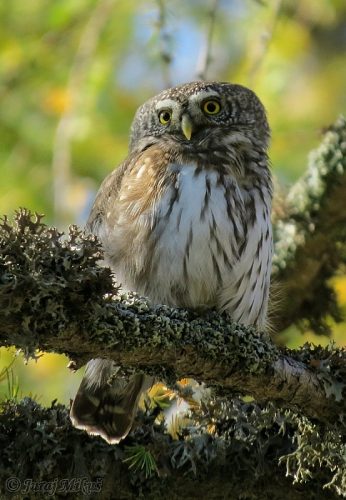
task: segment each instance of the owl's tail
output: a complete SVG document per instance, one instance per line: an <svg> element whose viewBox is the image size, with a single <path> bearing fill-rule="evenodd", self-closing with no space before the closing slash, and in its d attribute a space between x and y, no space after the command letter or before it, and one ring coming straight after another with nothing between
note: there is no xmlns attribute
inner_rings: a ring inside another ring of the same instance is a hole
<svg viewBox="0 0 346 500"><path fill-rule="evenodd" d="M83 379L73 402L70 412L70 416L73 424L76 428L85 430L91 435L99 435L110 444L118 444L121 439L125 438L130 431L137 411L139 399L143 391L149 389L153 382L153 378L142 374L136 374L132 376L128 383L122 383L120 379L115 379L110 382L108 381L113 363L106 360L96 359L89 362Z"/></svg>

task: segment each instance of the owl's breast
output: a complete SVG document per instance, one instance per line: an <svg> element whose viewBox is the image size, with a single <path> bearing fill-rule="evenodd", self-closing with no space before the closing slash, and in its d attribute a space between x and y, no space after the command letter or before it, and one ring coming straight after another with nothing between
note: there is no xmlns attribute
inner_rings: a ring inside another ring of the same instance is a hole
<svg viewBox="0 0 346 500"><path fill-rule="evenodd" d="M179 307L206 308L214 307L230 312L236 321L263 326L266 315L271 267L272 243L270 216L271 192L269 183L254 182L246 186L240 186L230 168L230 173L206 166L202 169L201 164L158 161L159 169L153 167L153 162L147 159L147 163L141 162L126 178L116 199L109 196L106 215L98 231L105 253L105 260L113 269L119 281L125 289L132 290L146 296L153 302Z"/></svg>
<svg viewBox="0 0 346 500"><path fill-rule="evenodd" d="M233 178L220 175L217 171L210 169L202 169L193 164L170 164L167 170L167 174L171 181L162 192L162 196L157 199L152 212L152 230L147 242L148 259L150 263L150 275L140 291L156 302L163 302L171 305L191 307L216 307L218 291L231 274L234 264L238 257L238 249L244 238L244 204L241 193Z"/></svg>

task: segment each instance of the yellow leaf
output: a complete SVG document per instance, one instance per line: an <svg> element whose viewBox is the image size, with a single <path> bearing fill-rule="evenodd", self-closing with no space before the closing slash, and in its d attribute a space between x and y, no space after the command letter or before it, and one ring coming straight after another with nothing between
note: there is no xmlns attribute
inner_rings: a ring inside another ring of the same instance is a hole
<svg viewBox="0 0 346 500"><path fill-rule="evenodd" d="M65 88L55 87L57 88L51 88L43 101L43 106L44 110L48 112L53 114L60 115L67 111L71 108L72 102L71 96L68 90Z"/></svg>
<svg viewBox="0 0 346 500"><path fill-rule="evenodd" d="M339 276L335 278L334 278L332 282L339 302L341 304L346 304L346 275L342 276Z"/></svg>

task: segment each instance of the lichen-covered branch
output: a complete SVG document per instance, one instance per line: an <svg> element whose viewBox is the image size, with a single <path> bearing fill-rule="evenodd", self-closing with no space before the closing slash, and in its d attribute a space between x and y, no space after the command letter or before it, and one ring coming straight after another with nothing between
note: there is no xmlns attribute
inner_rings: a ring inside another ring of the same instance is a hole
<svg viewBox="0 0 346 500"><path fill-rule="evenodd" d="M280 351L265 334L259 334L252 329L233 323L228 316L211 311L201 316L191 311L163 306L151 306L147 300L131 293L124 295L113 283L110 269L96 266L101 255L99 246L94 237L82 234L76 227L72 227L67 240L55 230L47 228L39 218L34 219L27 211L17 213L13 226L5 219L0 228L0 345L18 347L31 356L37 349L67 354L77 367L94 357L104 357L115 360L124 371L143 370L171 383L185 376L218 388L219 392L249 394L260 402L273 401L286 408L298 408L306 415L324 422L342 421L346 407L346 399L343 394L346 371L346 355L344 351L306 348L297 352Z"/></svg>
<svg viewBox="0 0 346 500"><path fill-rule="evenodd" d="M345 444L336 427L323 428L289 411L281 412L271 405L262 408L254 403L246 403L236 399L232 401L212 400L203 408L197 422L181 432L178 439L173 440L161 424L155 424L155 411L140 414L135 428L124 442L112 447L99 438L93 438L71 427L67 409L53 403L51 408L43 408L31 400L25 399L20 402L12 401L2 404L0 411L0 498L26 498L38 500L51 496L55 498L95 498L99 499L120 498L129 499L142 498L155 500L159 498L182 499L206 498L210 499L269 498L273 500L334 499L346 495L346 461ZM209 425L212 418L214 425Z"/></svg>
<svg viewBox="0 0 346 500"><path fill-rule="evenodd" d="M346 262L346 119L341 117L325 133L321 145L311 153L308 171L291 189L287 198L288 211L286 216L275 223L275 238L274 277L282 291L283 299L275 327L280 330L295 322L306 324L318 333L329 333L326 317L331 316L336 320L342 319L337 305L335 295L328 281L342 264Z"/></svg>

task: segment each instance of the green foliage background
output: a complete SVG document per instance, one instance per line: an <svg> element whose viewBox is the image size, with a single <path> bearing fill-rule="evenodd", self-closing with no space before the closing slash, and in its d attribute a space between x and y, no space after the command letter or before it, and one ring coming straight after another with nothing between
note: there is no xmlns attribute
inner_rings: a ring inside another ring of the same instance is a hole
<svg viewBox="0 0 346 500"><path fill-rule="evenodd" d="M49 222L63 228L72 223L83 224L98 186L107 173L126 156L129 125L138 105L165 86L195 79L204 53L213 1L150 0L33 0L27 1L0 2L0 158L1 180L0 213L9 215L21 205L45 214ZM318 145L322 131L346 108L346 5L345 0L270 0L263 2L252 0L219 0L216 12L208 79L236 82L249 86L258 94L266 106L272 129L271 158L274 172L282 185L288 186L305 170L309 151ZM0 396L15 392L18 377L19 395L33 393L45 404L56 398L66 403L73 394L80 380L65 369L67 361L58 356L46 355L25 367L20 357L12 367L15 376L5 371L12 358L12 352L1 350L0 355ZM309 339L326 344L329 340L291 329L281 338L292 347ZM334 282L341 304L346 305L346 279L341 275ZM333 337L340 346L346 342L345 324L333 325Z"/></svg>

